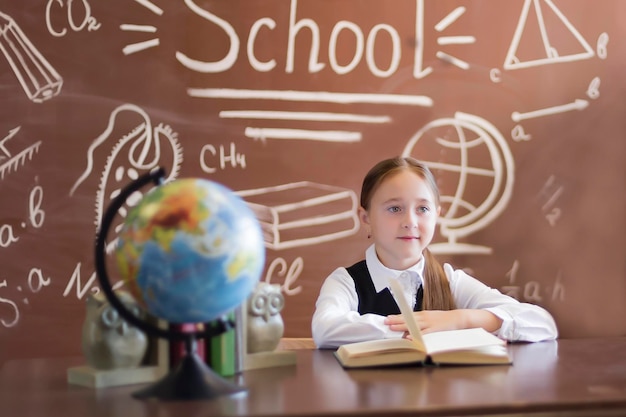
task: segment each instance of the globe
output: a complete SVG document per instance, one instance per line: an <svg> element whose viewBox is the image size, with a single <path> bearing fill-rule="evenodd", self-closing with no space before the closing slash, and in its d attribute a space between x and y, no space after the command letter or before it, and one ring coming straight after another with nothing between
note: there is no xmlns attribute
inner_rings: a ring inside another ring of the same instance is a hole
<svg viewBox="0 0 626 417"><path fill-rule="evenodd" d="M140 305L153 315L172 323L205 323L221 317L240 305L247 299L257 284L265 263L265 251L263 237L259 223L251 210L241 198L221 184L203 179L187 178L160 185L152 189L130 210L119 233L115 256L120 274L125 284Z"/></svg>

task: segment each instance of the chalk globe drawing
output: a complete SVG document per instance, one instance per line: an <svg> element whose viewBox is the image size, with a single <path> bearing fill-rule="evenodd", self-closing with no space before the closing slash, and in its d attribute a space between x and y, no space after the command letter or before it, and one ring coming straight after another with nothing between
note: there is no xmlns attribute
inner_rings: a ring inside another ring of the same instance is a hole
<svg viewBox="0 0 626 417"><path fill-rule="evenodd" d="M514 163L511 152L504 138L492 124L481 118L473 115L457 112L453 118L444 118L435 120L422 127L408 142L402 155L414 157L426 164L436 177L441 193L442 213L438 221L440 235L448 241L431 243L430 248L433 253L448 254L489 254L493 252L490 247L460 242L458 240L486 227L502 212L509 202L512 192L514 177Z"/></svg>

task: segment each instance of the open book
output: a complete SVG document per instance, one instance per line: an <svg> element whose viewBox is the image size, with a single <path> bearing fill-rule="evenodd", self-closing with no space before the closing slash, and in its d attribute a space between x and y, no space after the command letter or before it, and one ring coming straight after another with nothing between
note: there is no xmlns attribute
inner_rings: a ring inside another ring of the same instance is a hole
<svg viewBox="0 0 626 417"><path fill-rule="evenodd" d="M481 328L476 328L436 332L423 335L409 305L403 295L402 289L397 279L390 279L390 287L397 303L408 327L412 340L403 338L375 340L345 344L338 348L335 355L343 367L347 368L405 364L416 363L483 365L496 364L511 364L512 360L509 355L505 341Z"/></svg>

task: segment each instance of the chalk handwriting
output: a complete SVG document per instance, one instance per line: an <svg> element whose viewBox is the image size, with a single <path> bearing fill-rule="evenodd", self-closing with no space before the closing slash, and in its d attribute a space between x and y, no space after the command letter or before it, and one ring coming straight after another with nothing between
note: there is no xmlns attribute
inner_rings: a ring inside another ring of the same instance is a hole
<svg viewBox="0 0 626 417"><path fill-rule="evenodd" d="M512 130L511 136L514 141L519 142L524 141L528 141L532 139L531 135L525 132L524 128L520 125L516 125Z"/></svg>
<svg viewBox="0 0 626 417"><path fill-rule="evenodd" d="M5 224L0 226L0 247L5 248L18 241L19 237L16 236L12 225Z"/></svg>
<svg viewBox="0 0 626 417"><path fill-rule="evenodd" d="M19 301L25 305L30 305L29 295L39 293L46 288L51 286L53 280L51 276L46 276L40 268L33 267L28 272L26 288L21 285L15 286L15 290L24 297ZM75 295L77 299L83 299L88 292L97 293L101 290L96 286L97 280L96 272L91 273L87 282L85 284L81 277L81 263L78 262L67 285L62 293L63 297L68 297L75 287ZM0 296L0 324L7 328L16 326L19 322L20 318L20 304L14 300ZM9 280L5 278L0 281L0 289L9 287ZM114 290L124 286L124 281L118 281L111 286ZM6 313L4 307L10 310Z"/></svg>
<svg viewBox="0 0 626 417"><path fill-rule="evenodd" d="M68 283L62 294L66 298L71 292L74 286L76 298L81 299L84 297L87 292L91 289L92 293L97 293L98 291L97 287L92 286L95 282L97 278L96 273L92 272L86 284L85 283L83 287L83 282L81 276L81 263L79 262L76 266Z"/></svg>
<svg viewBox="0 0 626 417"><path fill-rule="evenodd" d="M34 228L39 228L43 225L45 218L45 213L42 209L43 195L44 194L42 186L37 185L31 190L29 198L29 217L30 223Z"/></svg>
<svg viewBox="0 0 626 417"><path fill-rule="evenodd" d="M50 277L44 278L42 271L38 268L32 268L29 273L28 278L28 284L29 288L32 293L38 293L42 288L50 285L51 281Z"/></svg>
<svg viewBox="0 0 626 417"><path fill-rule="evenodd" d="M307 68L308 73L316 73L328 68L337 74L343 75L358 69L362 62L369 72L376 77L385 78L392 76L399 70L402 54L402 38L396 28L386 23L375 24L367 33L355 22L340 20L332 28L328 36L328 61L323 63L320 54L323 33L315 18L297 18L298 0L291 0L290 5L284 70L287 74L295 72L296 37L302 31L308 31L312 37ZM184 0L185 4L190 11L222 30L226 36L229 45L223 57L215 62L207 62L195 59L180 51L175 54L177 60L187 68L200 73L216 73L228 71L235 65L240 55L239 51L245 43L245 55L250 66L258 72L266 72L274 70L277 66L276 59L271 58L264 61L258 58L256 51L257 44L265 44L273 39L272 36L279 25L272 17L261 17L252 23L244 43L230 22L201 7L192 0ZM413 77L418 80L425 77L433 71L432 67L424 67L424 0L415 0L415 20ZM442 32L464 15L466 7L457 7L438 21L434 27L435 31ZM151 39L126 45L122 51L127 55L158 46L161 42L157 36ZM442 36L437 38L437 44L441 46L471 44L477 42L474 36ZM464 70L470 69L469 63L444 51L439 50L435 52L436 58ZM121 24L120 30L150 33L158 32L155 25ZM345 54L345 48L339 48L340 41L347 37L354 39L354 47L350 57L338 56L339 49ZM374 51L383 47L392 53L387 62L380 62ZM162 16L163 10L149 1L137 1L156 15Z"/></svg>
<svg viewBox="0 0 626 417"><path fill-rule="evenodd" d="M502 73L500 69L496 68L492 68L490 71L490 77L491 81L495 83L499 83L502 82Z"/></svg>
<svg viewBox="0 0 626 417"><path fill-rule="evenodd" d="M68 297L71 293L73 288L75 287L75 295L77 299L83 299L88 292L95 294L101 292L100 288L94 285L97 281L97 276L95 272L91 272L88 281L84 284L81 275L81 270L82 264L78 262L62 294L64 297ZM114 291L124 285L124 281L119 281L112 284L111 287Z"/></svg>
<svg viewBox="0 0 626 417"><path fill-rule="evenodd" d="M28 224L24 221L20 222L19 227L24 230L29 225L35 228L41 228L45 219L45 212L42 208L43 202L43 188L37 184L30 190L28 209ZM20 240L17 231L18 225L2 224L0 227L0 248L6 248Z"/></svg>
<svg viewBox="0 0 626 417"><path fill-rule="evenodd" d="M365 60L365 66L372 75L383 78L389 77L398 71L401 58L401 38L397 30L390 25L382 23L375 25L366 36L362 28L354 22L342 20L335 24L329 35L328 54L328 65L335 74L344 74L354 71L359 65L361 61ZM206 62L191 58L182 52L176 52L176 58L183 66L197 72L206 73L217 73L227 71L234 66L238 58L241 41L236 31L229 22L198 6L191 0L184 0L189 9L202 18L218 26L228 37L230 46L223 58L215 62ZM312 35L312 44L309 52L308 73L316 73L322 71L327 63L321 61L319 54L321 41L320 28L316 21L310 18L296 19L298 0L291 0L289 17L285 72L294 73L295 66L296 37L301 30L308 30ZM267 41L269 32L275 30L277 22L267 16L254 22L251 27L246 44L246 53L250 66L260 72L270 71L276 67L276 60L261 61L256 57L255 48L257 42ZM347 64L341 65L337 56L337 45L342 34L351 35L355 40L353 54ZM416 0L416 45L423 45L423 0ZM423 49L419 46L416 50L414 74L417 79L430 73L431 68L421 69ZM390 62L382 63L378 62L374 51L383 41L391 53ZM456 64L456 58L440 54L436 55L442 60Z"/></svg>
<svg viewBox="0 0 626 417"><path fill-rule="evenodd" d="M13 301L6 298L0 297L0 304L4 304L8 306L12 311L10 319L0 318L0 322L3 326L8 328L13 327L18 323L20 316L20 312L17 304ZM8 287L8 283L5 278L0 284L0 288Z"/></svg>
<svg viewBox="0 0 626 417"><path fill-rule="evenodd" d="M54 29L51 17L54 7L66 10L67 20L69 26L72 31L77 32L81 31L86 28L88 32L95 31L99 29L101 25L91 13L91 7L88 1L84 0L77 1L75 0L48 0L46 8L46 25L50 34L56 37L63 37L67 32L67 28L63 27L60 31ZM82 11L82 20L78 24L75 20L75 16ZM80 5L77 7L77 2Z"/></svg>
<svg viewBox="0 0 626 417"><path fill-rule="evenodd" d="M545 183L538 195L538 198L542 201L541 210L550 226L554 227L562 215L561 208L557 205L559 197L561 196L564 191L564 187L557 184L555 176L551 175Z"/></svg>
<svg viewBox="0 0 626 417"><path fill-rule="evenodd" d="M228 163L233 168L237 168L239 165L242 169L246 169L246 158L245 154L238 153L236 150L236 145L231 141L228 151L222 144L217 148L213 145L207 144L202 147L200 154L200 166L202 170L207 173L214 173L218 171L218 169L215 164L212 164L208 161L217 158L217 166L222 170L226 169Z"/></svg>
<svg viewBox="0 0 626 417"><path fill-rule="evenodd" d="M37 268L31 268L28 275L27 282L27 287L28 293L24 295L21 301L23 304L28 305L29 301L28 295L39 293L44 288L49 286L52 281L50 277L45 277L41 269ZM4 317L0 318L0 322L5 328L13 327L18 324L20 317L20 310L18 304L14 301L7 298L0 297L0 304L4 304L9 307L11 311L8 317ZM0 288L8 287L8 282L5 278L0 284ZM19 285L14 288L21 294L25 293L23 287Z"/></svg>
<svg viewBox="0 0 626 417"><path fill-rule="evenodd" d="M607 47L609 40L609 35L606 33L602 33L599 37L597 43L597 49L596 53L600 59L606 59L608 56L608 51Z"/></svg>
<svg viewBox="0 0 626 417"><path fill-rule="evenodd" d="M523 285L516 285L518 274L520 267L519 261L515 260L510 270L505 275L508 280L510 285L503 286L501 289L502 292L520 301L535 303L542 303L545 291L550 301L565 301L565 288L562 282L562 275L559 269L554 283L551 287L549 285L542 289L542 284L537 281L531 281L527 282Z"/></svg>
<svg viewBox="0 0 626 417"><path fill-rule="evenodd" d="M599 77L594 77L590 83L588 88L587 91L587 96L592 99L596 99L600 97L600 90L599 92L600 84L601 82Z"/></svg>
<svg viewBox="0 0 626 417"><path fill-rule="evenodd" d="M291 288L291 286L299 277L303 269L304 263L302 257L297 257L287 269L287 261L281 257L277 257L272 261L268 267L265 278L265 282L271 283L275 273L279 277L284 277L284 280L281 286L281 291L287 295L294 295L299 293L302 291L302 287Z"/></svg>

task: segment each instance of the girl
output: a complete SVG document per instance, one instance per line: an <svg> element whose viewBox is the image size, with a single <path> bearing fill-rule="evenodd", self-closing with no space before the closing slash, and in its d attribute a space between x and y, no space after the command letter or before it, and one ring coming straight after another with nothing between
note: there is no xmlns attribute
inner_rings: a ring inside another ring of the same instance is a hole
<svg viewBox="0 0 626 417"><path fill-rule="evenodd" d="M321 288L312 320L312 336L318 348L333 348L346 343L375 339L404 337L407 328L387 286L389 277L398 279L423 333L466 328L481 327L508 341L537 341L555 339L558 334L553 317L544 309L536 305L520 302L489 287L460 270L455 270L448 264L441 266L427 248L433 237L441 208L438 188L432 174L426 166L415 159L398 157L381 161L370 170L363 181L360 200L359 217L373 243L366 251L364 260L347 268L339 267L327 277Z"/></svg>

